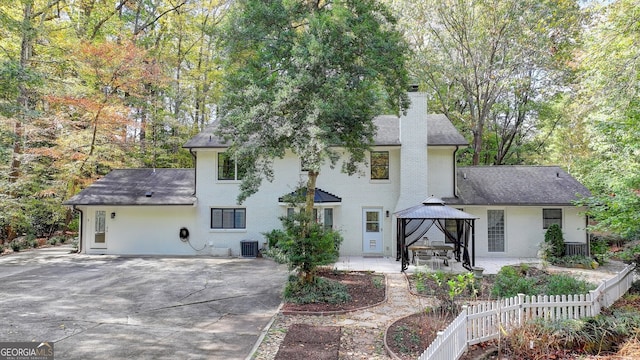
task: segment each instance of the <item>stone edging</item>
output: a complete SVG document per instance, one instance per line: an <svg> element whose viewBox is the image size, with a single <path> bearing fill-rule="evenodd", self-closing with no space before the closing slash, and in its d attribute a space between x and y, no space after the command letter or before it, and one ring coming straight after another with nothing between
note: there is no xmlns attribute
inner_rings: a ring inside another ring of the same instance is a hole
<svg viewBox="0 0 640 360"><path fill-rule="evenodd" d="M402 317L395 320L388 325L385 329L383 336L383 342L386 353L394 360L403 360L392 351L387 342L387 335L390 328L397 322L401 320L415 315L417 313L413 313ZM419 297L425 298L430 296L428 296L416 293L412 290L408 276L406 272L403 272L404 277L409 294Z"/></svg>
<svg viewBox="0 0 640 360"><path fill-rule="evenodd" d="M387 343L387 334L391 326L392 326L397 322L401 320L415 315L415 312L414 314L410 314L403 317L397 319L389 324L385 329L383 336L383 342L386 353L395 360L403 360L397 356L390 348Z"/></svg>
<svg viewBox="0 0 640 360"><path fill-rule="evenodd" d="M388 300L388 277L383 273L381 274L384 278L385 292L385 296L383 300L377 303L357 308L345 310L325 311L318 312L316 311L288 310L280 310L279 312L284 315L299 315L322 316L338 315L367 309L378 306L387 302Z"/></svg>

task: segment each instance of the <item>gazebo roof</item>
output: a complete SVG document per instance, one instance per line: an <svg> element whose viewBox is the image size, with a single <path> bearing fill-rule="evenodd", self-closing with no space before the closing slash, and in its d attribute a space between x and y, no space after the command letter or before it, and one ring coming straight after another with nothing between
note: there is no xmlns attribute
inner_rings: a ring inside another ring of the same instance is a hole
<svg viewBox="0 0 640 360"><path fill-rule="evenodd" d="M429 197L420 204L397 212L395 214L397 218L410 219L446 219L467 220L478 219L478 217L456 209L446 205L443 200L435 197Z"/></svg>

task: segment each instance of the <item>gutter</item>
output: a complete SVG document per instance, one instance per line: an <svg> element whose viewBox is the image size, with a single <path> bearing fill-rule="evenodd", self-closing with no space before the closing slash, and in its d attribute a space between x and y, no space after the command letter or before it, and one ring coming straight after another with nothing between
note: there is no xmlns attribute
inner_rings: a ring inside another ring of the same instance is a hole
<svg viewBox="0 0 640 360"><path fill-rule="evenodd" d="M453 194L455 198L459 198L458 194L457 177L457 171L456 154L459 149L459 145L456 145L456 147L453 153Z"/></svg>
<svg viewBox="0 0 640 360"><path fill-rule="evenodd" d="M194 153L193 148L189 148L189 151L192 156L194 163L194 185L193 196L196 196L197 182L197 156L195 152Z"/></svg>

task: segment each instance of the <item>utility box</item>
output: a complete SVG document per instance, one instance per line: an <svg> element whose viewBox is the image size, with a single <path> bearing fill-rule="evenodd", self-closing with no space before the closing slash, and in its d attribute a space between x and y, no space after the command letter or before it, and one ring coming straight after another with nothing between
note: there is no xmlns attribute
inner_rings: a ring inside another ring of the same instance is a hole
<svg viewBox="0 0 640 360"><path fill-rule="evenodd" d="M258 241L252 240L242 240L241 243L241 256L243 257L252 258L256 258L258 254Z"/></svg>

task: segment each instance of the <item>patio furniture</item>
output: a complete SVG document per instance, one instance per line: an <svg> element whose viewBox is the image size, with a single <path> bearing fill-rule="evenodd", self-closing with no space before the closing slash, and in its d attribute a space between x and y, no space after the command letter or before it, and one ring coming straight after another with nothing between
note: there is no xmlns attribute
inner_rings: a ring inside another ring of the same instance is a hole
<svg viewBox="0 0 640 360"><path fill-rule="evenodd" d="M449 266L448 261L450 257L448 256L448 252L454 250L453 246L444 244L444 242L441 244L432 244L432 243L424 245L422 244L416 244L408 246L408 250L412 252L412 262L417 265L423 261L438 260L442 260L442 262L445 266ZM440 263L440 261L435 261L435 263Z"/></svg>

